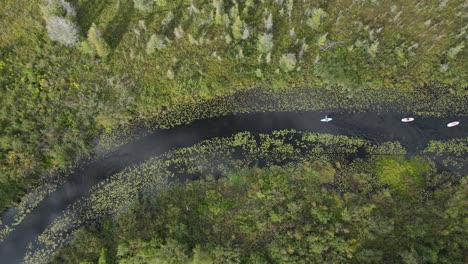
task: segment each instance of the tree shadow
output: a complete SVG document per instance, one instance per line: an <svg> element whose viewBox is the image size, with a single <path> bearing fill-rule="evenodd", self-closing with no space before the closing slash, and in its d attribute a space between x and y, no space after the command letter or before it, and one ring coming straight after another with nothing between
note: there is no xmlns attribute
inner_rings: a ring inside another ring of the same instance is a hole
<svg viewBox="0 0 468 264"><path fill-rule="evenodd" d="M107 27L103 30L103 36L106 41L112 49L115 49L119 44L123 36L127 30L134 12L133 1L122 1L119 10L114 18L109 22Z"/></svg>
<svg viewBox="0 0 468 264"><path fill-rule="evenodd" d="M75 0L71 0L70 3L76 7L77 13L77 21L80 27L81 34L85 36L92 23L96 21L96 20L101 14L104 9L112 1L106 0L87 0L83 1Z"/></svg>

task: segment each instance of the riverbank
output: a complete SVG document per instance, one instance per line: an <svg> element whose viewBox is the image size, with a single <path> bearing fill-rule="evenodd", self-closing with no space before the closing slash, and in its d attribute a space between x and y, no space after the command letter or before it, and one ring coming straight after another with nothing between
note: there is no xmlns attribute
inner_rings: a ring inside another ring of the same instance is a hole
<svg viewBox="0 0 468 264"><path fill-rule="evenodd" d="M295 129L322 133L341 134L364 139L379 143L390 141L401 141L402 146L412 153L422 151L431 140L446 140L452 138L463 138L467 136L466 132L461 127L449 129L444 124L450 119L417 117L416 121L410 124L405 124L400 121L401 113L379 113L333 114L335 120L328 124L320 123L319 118L331 112L291 112L287 113L264 113L237 115L197 121L190 124L156 132L126 145L109 155L93 163L87 168L76 172L58 189L32 210L16 228L19 233L11 232L2 244L2 257L20 252L13 250L7 245L12 245L19 250L33 240L22 232L26 232L35 237L44 231L51 221L56 222L59 226L68 225L54 220L57 215L61 215L63 211L75 201L82 199L90 188L128 166L142 162L154 156L160 155L169 150L193 144L214 137L226 137L242 131L251 131L257 133L268 133L274 130L283 129ZM272 162L282 160L274 156L274 152L267 151L263 154L273 155ZM218 142L217 146L221 146L227 142ZM467 122L466 118L461 118L462 123ZM52 232L47 237L55 237ZM39 240L44 242L53 243L48 240ZM43 216L51 214L51 218ZM28 217L39 218L34 220Z"/></svg>

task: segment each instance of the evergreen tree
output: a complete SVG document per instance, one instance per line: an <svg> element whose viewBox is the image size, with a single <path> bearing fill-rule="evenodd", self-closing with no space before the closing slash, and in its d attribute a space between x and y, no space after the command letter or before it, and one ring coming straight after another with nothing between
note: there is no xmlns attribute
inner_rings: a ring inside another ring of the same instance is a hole
<svg viewBox="0 0 468 264"><path fill-rule="evenodd" d="M242 30L243 24L238 14L235 18L234 22L232 25L232 33L235 40L239 40L242 38L243 34L243 28Z"/></svg>
<svg viewBox="0 0 468 264"><path fill-rule="evenodd" d="M101 32L97 26L93 23L88 31L88 41L94 48L95 49L98 56L104 58L108 56L110 52L108 44L106 43L101 34Z"/></svg>

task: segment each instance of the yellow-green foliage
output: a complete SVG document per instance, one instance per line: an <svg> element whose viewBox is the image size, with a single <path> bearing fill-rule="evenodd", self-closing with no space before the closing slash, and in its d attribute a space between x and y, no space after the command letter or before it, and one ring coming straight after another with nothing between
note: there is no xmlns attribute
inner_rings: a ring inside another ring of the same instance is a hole
<svg viewBox="0 0 468 264"><path fill-rule="evenodd" d="M241 39L243 34L242 33L243 30L242 29L243 24L239 16L237 15L235 18L234 22L232 26L232 33L234 37L234 39L238 40Z"/></svg>
<svg viewBox="0 0 468 264"><path fill-rule="evenodd" d="M326 13L322 8L319 8L314 10L312 16L308 19L307 24L313 29L317 30L320 26L322 21L327 14Z"/></svg>
<svg viewBox="0 0 468 264"><path fill-rule="evenodd" d="M279 61L280 68L285 72L289 72L294 70L297 62L295 54L291 53L287 53L289 54L283 54Z"/></svg>
<svg viewBox="0 0 468 264"><path fill-rule="evenodd" d="M376 174L383 183L387 184L393 188L403 191L408 191L409 188L416 187L420 187L424 186L424 174L428 172L430 168L430 166L425 159L421 158L413 158L406 160L400 157L383 157L377 159L376 166Z"/></svg>
<svg viewBox="0 0 468 264"><path fill-rule="evenodd" d="M94 47L98 56L104 58L108 56L110 52L108 44L105 41L102 36L102 34L99 28L93 23L89 29L87 34L89 43Z"/></svg>

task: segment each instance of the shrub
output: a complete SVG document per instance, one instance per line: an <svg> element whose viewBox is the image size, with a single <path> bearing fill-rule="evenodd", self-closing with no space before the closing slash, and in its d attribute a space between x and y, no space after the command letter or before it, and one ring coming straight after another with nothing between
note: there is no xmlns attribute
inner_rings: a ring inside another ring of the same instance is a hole
<svg viewBox="0 0 468 264"><path fill-rule="evenodd" d="M133 0L134 4L134 7L138 10L144 12L150 11L153 8L154 4L154 0Z"/></svg>
<svg viewBox="0 0 468 264"><path fill-rule="evenodd" d="M325 45L327 41L327 38L328 32L320 36L317 43L319 47L321 47Z"/></svg>
<svg viewBox="0 0 468 264"><path fill-rule="evenodd" d="M162 50L165 46L164 41L162 36L160 36L153 34L147 43L146 48L146 53L149 55L153 53L157 50Z"/></svg>
<svg viewBox="0 0 468 264"><path fill-rule="evenodd" d="M319 8L315 10L314 10L312 14L312 17L307 20L307 25L311 27L313 29L318 29L320 26L323 19L327 14L323 9Z"/></svg>
<svg viewBox="0 0 468 264"><path fill-rule="evenodd" d="M424 185L424 179L423 175L429 171L430 167L428 163L422 158L417 158L417 157L407 160L397 157L382 157L377 160L376 164L377 174L381 182L385 184L390 186L396 190L407 192L409 187L420 187Z"/></svg>
<svg viewBox="0 0 468 264"><path fill-rule="evenodd" d="M295 69L296 63L297 61L294 53L289 53L287 54L283 54L279 61L280 65L280 68L285 72L289 72Z"/></svg>
<svg viewBox="0 0 468 264"><path fill-rule="evenodd" d="M161 22L162 25L167 25L174 19L174 15L172 11L169 11L166 16Z"/></svg>
<svg viewBox="0 0 468 264"><path fill-rule="evenodd" d="M67 46L73 46L77 44L79 40L79 29L75 24L68 20L63 17L52 15L46 21L46 27L48 32L48 36L53 40Z"/></svg>
<svg viewBox="0 0 468 264"><path fill-rule="evenodd" d="M80 51L84 54L94 57L96 52L95 51L93 47L91 46L89 42L85 40L86 41L81 42L81 45L79 47Z"/></svg>
<svg viewBox="0 0 468 264"><path fill-rule="evenodd" d="M261 69L256 69L255 74L256 77L260 79L263 79L264 77Z"/></svg>
<svg viewBox="0 0 468 264"><path fill-rule="evenodd" d="M172 69L168 69L168 71L166 73L167 78L171 80L173 80L175 76L174 71Z"/></svg>
<svg viewBox="0 0 468 264"><path fill-rule="evenodd" d="M455 47L449 49L449 52L448 50L447 54L450 59L454 59L456 56L464 47L465 46L463 42L461 43Z"/></svg>
<svg viewBox="0 0 468 264"><path fill-rule="evenodd" d="M374 41L370 46L368 49L368 52L371 57L375 58L378 51L379 41Z"/></svg>
<svg viewBox="0 0 468 264"><path fill-rule="evenodd" d="M258 40L258 44L257 46L258 50L262 53L268 53L272 50L273 46L273 36L272 34L268 34L264 33L266 34L261 35Z"/></svg>
<svg viewBox="0 0 468 264"><path fill-rule="evenodd" d="M183 37L185 33L184 32L184 31L181 26L180 24L179 26L174 29L174 34L176 39L179 39Z"/></svg>

